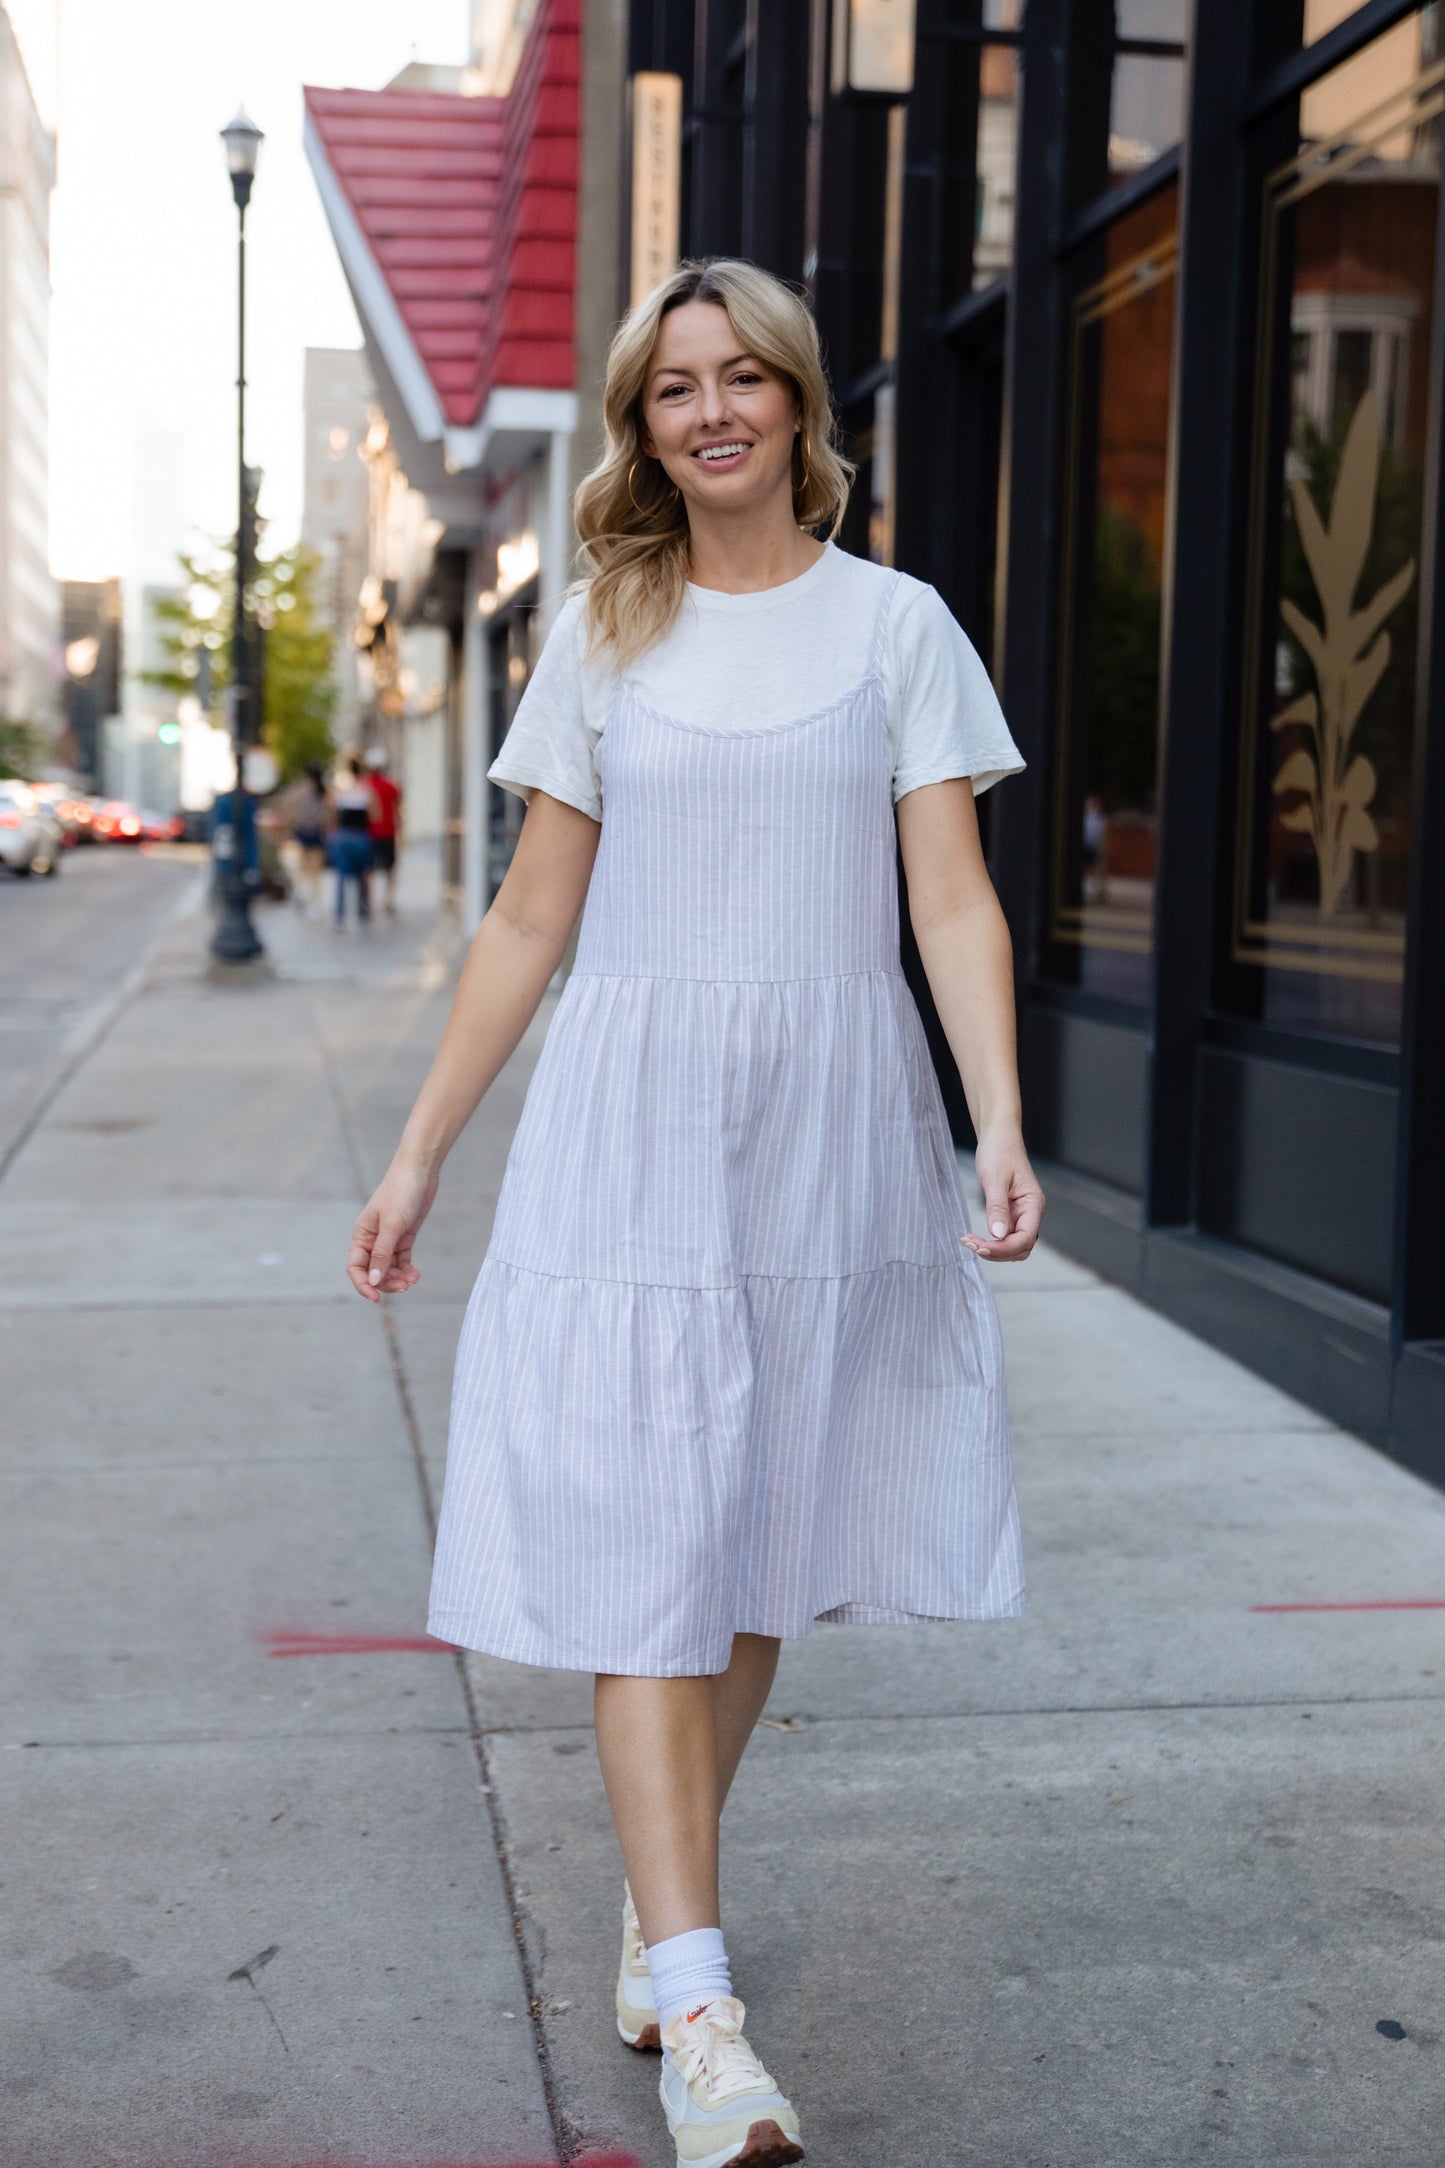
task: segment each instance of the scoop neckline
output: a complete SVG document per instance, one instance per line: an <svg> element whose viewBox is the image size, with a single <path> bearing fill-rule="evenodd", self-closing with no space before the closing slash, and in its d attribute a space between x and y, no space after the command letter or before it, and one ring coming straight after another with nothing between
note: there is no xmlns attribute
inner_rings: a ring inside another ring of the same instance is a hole
<svg viewBox="0 0 1445 2168"><path fill-rule="evenodd" d="M703 607L734 611L762 608L775 604L780 598L792 597L811 584L817 584L838 553L831 536L825 542L820 556L801 573L787 580L762 589L735 593L699 585L689 580L686 584L687 594Z"/></svg>

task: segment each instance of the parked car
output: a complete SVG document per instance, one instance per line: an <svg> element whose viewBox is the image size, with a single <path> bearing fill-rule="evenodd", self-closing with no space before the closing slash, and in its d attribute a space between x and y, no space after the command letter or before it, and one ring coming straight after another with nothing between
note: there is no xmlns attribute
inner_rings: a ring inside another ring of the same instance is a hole
<svg viewBox="0 0 1445 2168"><path fill-rule="evenodd" d="M48 873L56 872L59 860L67 847L67 839L63 825L53 805L37 796L37 816L46 834L49 848L54 863L49 863L44 870Z"/></svg>
<svg viewBox="0 0 1445 2168"><path fill-rule="evenodd" d="M25 783L10 779L0 779L0 863L17 876L26 877L35 872L52 876L57 872L62 849L58 824Z"/></svg>
<svg viewBox="0 0 1445 2168"><path fill-rule="evenodd" d="M139 812L142 825L142 840L170 842L181 840L184 834L185 822L179 815L165 815L143 807Z"/></svg>
<svg viewBox="0 0 1445 2168"><path fill-rule="evenodd" d="M100 841L137 844L142 840L143 824L139 814L127 801L108 800L102 802L96 813L93 829Z"/></svg>

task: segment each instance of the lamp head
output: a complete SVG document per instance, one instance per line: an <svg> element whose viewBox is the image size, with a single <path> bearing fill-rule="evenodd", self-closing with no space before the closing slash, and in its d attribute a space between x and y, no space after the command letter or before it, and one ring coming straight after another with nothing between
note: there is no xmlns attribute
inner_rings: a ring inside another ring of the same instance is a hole
<svg viewBox="0 0 1445 2168"><path fill-rule="evenodd" d="M235 117L221 133L234 196L238 208L244 210L249 199L259 151L264 135L241 106Z"/></svg>

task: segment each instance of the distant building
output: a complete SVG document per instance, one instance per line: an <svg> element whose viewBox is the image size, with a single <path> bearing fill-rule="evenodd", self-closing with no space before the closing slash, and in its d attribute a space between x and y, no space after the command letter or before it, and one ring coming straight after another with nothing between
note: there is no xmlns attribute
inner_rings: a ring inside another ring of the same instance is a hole
<svg viewBox="0 0 1445 2168"><path fill-rule="evenodd" d="M57 720L55 652L59 629L59 596L48 568L48 445L49 201L55 174L54 140L42 125L9 17L0 5L0 714L48 726Z"/></svg>
<svg viewBox="0 0 1445 2168"><path fill-rule="evenodd" d="M175 667L168 641L169 627L158 612L158 605L177 605L184 595L181 587L160 583L126 583L123 593L125 655L133 660L122 676L121 713L106 728L102 787L107 794L150 809L170 812L180 801L183 711L195 708L194 696L185 702L169 689L150 682L151 674Z"/></svg>
<svg viewBox="0 0 1445 2168"><path fill-rule="evenodd" d="M372 483L371 552L358 621L382 722L399 721L410 749L416 715L439 740L445 878L474 924L497 888L515 840L521 805L484 779L576 563L570 499L601 438L599 360L619 312L620 127L626 60L622 10L581 10L580 0L475 0L468 63L457 72L413 65L380 92L307 88L306 150L358 314L379 410L367 437ZM427 627L443 669L437 706L427 708L432 666L418 666L414 641ZM582 129L584 103L596 124Z"/></svg>
<svg viewBox="0 0 1445 2168"><path fill-rule="evenodd" d="M358 676L355 631L359 595L367 568L370 481L364 455L369 410L376 395L363 351L315 347L306 351L304 374L304 495L300 540L321 559L317 587L318 616L330 634L337 696L334 730L338 746L358 742L365 726L365 704Z"/></svg>
<svg viewBox="0 0 1445 2168"><path fill-rule="evenodd" d="M120 712L123 655L121 584L116 578L97 581L64 581L61 586L62 694L62 733L58 751L68 766L94 786L101 782L106 722Z"/></svg>

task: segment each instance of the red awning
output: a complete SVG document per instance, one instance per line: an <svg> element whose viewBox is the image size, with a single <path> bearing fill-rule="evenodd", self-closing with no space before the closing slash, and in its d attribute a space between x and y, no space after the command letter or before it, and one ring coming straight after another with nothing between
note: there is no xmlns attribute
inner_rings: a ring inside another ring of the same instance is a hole
<svg viewBox="0 0 1445 2168"><path fill-rule="evenodd" d="M447 426L469 427L481 419L490 393L499 386L570 390L573 382L573 302L580 88L580 0L541 0L511 89L505 99L394 89L377 92L305 88L309 148L338 245L362 307L379 275L390 343L408 342Z"/></svg>

